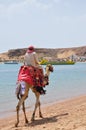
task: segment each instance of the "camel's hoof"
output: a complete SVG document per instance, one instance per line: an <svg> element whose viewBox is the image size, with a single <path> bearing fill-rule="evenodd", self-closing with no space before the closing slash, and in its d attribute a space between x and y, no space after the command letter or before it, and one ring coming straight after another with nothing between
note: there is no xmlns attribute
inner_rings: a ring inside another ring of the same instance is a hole
<svg viewBox="0 0 86 130"><path fill-rule="evenodd" d="M27 123L25 123L26 128L28 125L29 127L29 122Z"/></svg>
<svg viewBox="0 0 86 130"><path fill-rule="evenodd" d="M34 121L36 120L33 118L31 118L32 123Z"/></svg>
<svg viewBox="0 0 86 130"><path fill-rule="evenodd" d="M26 126L30 125L29 124L28 120L26 118L25 125Z"/></svg>
<svg viewBox="0 0 86 130"><path fill-rule="evenodd" d="M41 114L40 118L44 118Z"/></svg>
<svg viewBox="0 0 86 130"><path fill-rule="evenodd" d="M43 118L43 116L41 112L39 112L39 117L42 118Z"/></svg>
<svg viewBox="0 0 86 130"><path fill-rule="evenodd" d="M42 114L41 116L40 114L40 118L43 118Z"/></svg>
<svg viewBox="0 0 86 130"><path fill-rule="evenodd" d="M18 123L17 124L16 122L15 127L18 127Z"/></svg>

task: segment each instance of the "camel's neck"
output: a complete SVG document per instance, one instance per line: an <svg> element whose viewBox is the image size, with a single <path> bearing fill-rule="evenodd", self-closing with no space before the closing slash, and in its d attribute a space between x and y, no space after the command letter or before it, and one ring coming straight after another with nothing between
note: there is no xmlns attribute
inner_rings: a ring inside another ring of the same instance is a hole
<svg viewBox="0 0 86 130"><path fill-rule="evenodd" d="M50 72L49 70L48 70L46 70L45 75L47 75L49 78Z"/></svg>

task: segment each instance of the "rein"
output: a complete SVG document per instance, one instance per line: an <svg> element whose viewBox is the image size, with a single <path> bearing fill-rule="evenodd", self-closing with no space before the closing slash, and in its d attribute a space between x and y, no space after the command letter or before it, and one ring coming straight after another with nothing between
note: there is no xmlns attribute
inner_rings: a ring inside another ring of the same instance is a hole
<svg viewBox="0 0 86 130"><path fill-rule="evenodd" d="M44 79L47 83L46 85L49 85L49 78L47 74L45 74Z"/></svg>

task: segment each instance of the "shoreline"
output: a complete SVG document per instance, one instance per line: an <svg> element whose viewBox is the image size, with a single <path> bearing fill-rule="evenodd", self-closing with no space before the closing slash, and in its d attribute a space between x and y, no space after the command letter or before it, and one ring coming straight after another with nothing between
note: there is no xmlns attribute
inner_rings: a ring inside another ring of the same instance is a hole
<svg viewBox="0 0 86 130"><path fill-rule="evenodd" d="M77 97L82 97L82 95L74 96L73 97L66 97L61 99L58 99L52 102L53 101L43 102L41 101L41 106L42 108L48 107L48 106L51 106L55 104L57 104L62 102L69 101L69 100L76 99ZM5 119L13 116L16 115L16 106L17 104L16 103L14 109L10 109L2 112L0 112L0 120ZM25 106L26 107L26 112L28 109L29 111L33 111L35 105L35 102L34 103L30 104L30 106L28 104ZM20 108L20 112L22 108ZM2 114L2 113L4 113ZM84 96L84 95L83 95ZM17 100L18 101L18 100ZM18 103L18 102L17 102ZM4 115L3 115L4 114Z"/></svg>
<svg viewBox="0 0 86 130"><path fill-rule="evenodd" d="M42 106L41 107L42 113L44 117L43 119L39 118L38 113L38 108L36 114L35 121L33 122L30 121L32 114L33 111L28 108L26 111L27 117L29 121L29 125L26 127L24 124L24 118L22 110L20 113L20 122L17 128L15 127L14 127L16 119L16 112L14 116L10 116L6 118L0 119L0 130L43 130L41 129L48 130L86 130L86 96L84 95L82 96L80 96L72 98L67 100L56 102L52 103L54 104L50 104Z"/></svg>

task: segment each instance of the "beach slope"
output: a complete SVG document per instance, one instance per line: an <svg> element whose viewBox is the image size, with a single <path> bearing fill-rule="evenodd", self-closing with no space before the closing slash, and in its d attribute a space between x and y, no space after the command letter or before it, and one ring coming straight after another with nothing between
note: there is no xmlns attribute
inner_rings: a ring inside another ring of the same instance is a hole
<svg viewBox="0 0 86 130"><path fill-rule="evenodd" d="M27 113L27 115L29 122L28 126L25 126L24 122L24 118L23 113L21 113L20 118L20 122L18 127L14 127L16 119L16 116L13 116L5 119L0 119L0 130L86 130L86 96L83 96L79 97L64 101L47 106L42 106L42 111L44 118L39 118L38 113L37 111L36 116L35 120L36 119L34 122L32 122L30 121L32 112L31 109L29 112L29 109L26 109ZM16 113L14 114L16 115Z"/></svg>

